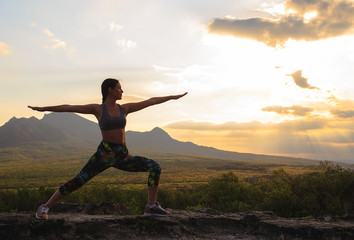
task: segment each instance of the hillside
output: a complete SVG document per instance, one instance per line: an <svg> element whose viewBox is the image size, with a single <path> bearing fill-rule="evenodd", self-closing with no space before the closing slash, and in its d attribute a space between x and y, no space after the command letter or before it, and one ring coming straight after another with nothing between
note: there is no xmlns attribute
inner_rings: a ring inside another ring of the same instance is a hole
<svg viewBox="0 0 354 240"><path fill-rule="evenodd" d="M86 143L96 145L101 138L101 134L97 123L88 120L76 114L70 113L51 113L49 114L45 114L43 118L40 121L61 130L74 137L77 138Z"/></svg>
<svg viewBox="0 0 354 240"><path fill-rule="evenodd" d="M16 146L28 143L42 141L53 143L67 140L69 137L65 132L59 129L45 123L39 120L34 117L27 119L24 118L18 119L14 117L4 125L0 128L0 147Z"/></svg>
<svg viewBox="0 0 354 240"><path fill-rule="evenodd" d="M9 148L13 149L24 145L51 149L54 144L57 148L62 147L64 152L68 148L73 149L77 148L77 150L90 148L95 149L100 140L100 132L97 124L73 113L51 113L46 115L40 120L33 117L29 118L20 118L22 119L12 118L0 128L0 148ZM138 153L154 152L157 153L172 153L199 156L211 158L253 162L283 163L299 165L315 165L317 161L305 159L244 153L225 151L209 147L200 146L190 142L181 142L170 137L167 132L157 127L148 132L141 132L127 131L126 135L128 146L131 152Z"/></svg>
<svg viewBox="0 0 354 240"><path fill-rule="evenodd" d="M318 163L319 161L307 159L278 156L234 152L221 150L215 148L197 145L191 142L181 142L170 137L167 132L157 127L149 132L139 132L127 131L127 140L129 149L138 152L151 152L174 153L198 156L212 158L234 160L239 161L256 162L279 163L283 163L299 165L313 165Z"/></svg>

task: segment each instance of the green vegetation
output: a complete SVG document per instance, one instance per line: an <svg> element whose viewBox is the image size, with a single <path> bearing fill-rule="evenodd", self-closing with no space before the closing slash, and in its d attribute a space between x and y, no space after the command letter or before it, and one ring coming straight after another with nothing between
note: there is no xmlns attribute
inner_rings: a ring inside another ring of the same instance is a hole
<svg viewBox="0 0 354 240"><path fill-rule="evenodd" d="M92 148L84 148L80 151L73 149L66 148L65 151L59 147L52 149L45 145L40 147L26 146L19 148L0 148L0 189L38 188L43 187L56 188L67 181L76 176L91 156ZM218 177L227 171L231 171L243 181L249 182L253 179L265 177L277 169L281 168L292 174L310 172L314 171L315 166L307 164L299 165L296 161L294 164L253 162L226 160L169 153L142 153L141 155L157 160L162 166L161 186L165 188L189 188L200 184L209 182L213 178ZM110 168L88 182L86 186L109 185L116 185L125 188L144 188L146 185L147 177L147 173L132 173Z"/></svg>
<svg viewBox="0 0 354 240"><path fill-rule="evenodd" d="M187 209L210 208L227 212L233 212L253 210L272 211L279 216L288 217L313 217L325 214L342 215L341 202L344 194L354 182L354 172L347 171L338 165L328 162L321 162L315 171L298 174L291 174L282 169L276 170L267 175L242 180L233 172L224 172L217 177L213 177L207 181L182 187L171 188L166 185L162 185L159 191L159 199L165 207L176 209ZM99 184L95 186L88 185L66 197L63 201L77 203L87 203L118 202L124 204L129 214L141 214L146 203L146 189L138 187L128 189L116 184ZM0 211L33 211L37 204L47 199L56 189L45 187L29 188L5 189L0 190Z"/></svg>

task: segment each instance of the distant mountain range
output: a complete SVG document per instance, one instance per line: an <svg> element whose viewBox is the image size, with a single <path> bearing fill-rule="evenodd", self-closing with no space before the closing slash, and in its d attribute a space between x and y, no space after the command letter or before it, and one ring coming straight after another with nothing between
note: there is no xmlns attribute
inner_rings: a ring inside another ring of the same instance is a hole
<svg viewBox="0 0 354 240"><path fill-rule="evenodd" d="M52 144L70 145L72 147L91 146L95 148L101 140L101 134L97 123L93 122L73 113L51 113L46 115L40 120L34 117L28 118L12 118L0 128L0 148L13 147L20 146L24 144L29 145L41 142ZM174 139L167 134L163 129L157 127L148 132L141 132L127 131L126 136L129 149L132 153L152 152L159 153L173 153L200 156L221 159L228 159L240 161L264 162L279 163L288 163L298 165L303 165L316 164L318 161L312 160L286 157L233 152L220 150L210 147L200 146L190 142L182 142Z"/></svg>
<svg viewBox="0 0 354 240"><path fill-rule="evenodd" d="M11 147L39 142L60 143L66 142L67 143L77 143L89 144L98 143L100 136L100 132L97 125L93 122L85 119L76 114L70 113L50 113L52 114L47 114L40 120L34 117L28 118L22 118L18 119L14 117L12 118L0 128L0 147Z"/></svg>

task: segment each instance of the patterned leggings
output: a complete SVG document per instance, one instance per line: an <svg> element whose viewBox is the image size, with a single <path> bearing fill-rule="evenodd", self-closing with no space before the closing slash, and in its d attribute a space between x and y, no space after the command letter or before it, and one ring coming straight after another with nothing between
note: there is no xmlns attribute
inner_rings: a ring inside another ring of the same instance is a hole
<svg viewBox="0 0 354 240"><path fill-rule="evenodd" d="M74 191L82 186L92 178L103 171L110 167L114 167L118 169L127 171L136 172L149 172L148 182L148 186L158 186L161 171L161 167L159 163L151 159L146 158L137 156L129 155L128 150L125 144L115 144L102 141L98 147L96 152L89 160L77 176L60 187L59 190L63 195L67 195Z"/></svg>

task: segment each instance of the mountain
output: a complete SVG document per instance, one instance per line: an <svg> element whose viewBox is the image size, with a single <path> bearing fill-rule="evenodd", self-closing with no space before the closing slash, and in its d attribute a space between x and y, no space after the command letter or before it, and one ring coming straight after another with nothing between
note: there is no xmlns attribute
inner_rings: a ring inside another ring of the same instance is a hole
<svg viewBox="0 0 354 240"><path fill-rule="evenodd" d="M308 165L316 164L315 160L278 156L234 152L221 150L211 147L202 146L189 142L182 142L174 139L168 135L169 134L160 128L156 127L152 131L146 132L141 132L127 131L126 136L129 150L135 152L156 152L175 153L200 156L212 158L233 160L255 162L288 163L295 164L293 163Z"/></svg>
<svg viewBox="0 0 354 240"><path fill-rule="evenodd" d="M42 141L49 142L57 142L64 141L68 139L68 137L65 132L59 129L45 123L41 121L34 117L28 119L24 118L16 119L18 118L13 117L6 123L0 128L0 147L17 146L23 144L34 142Z"/></svg>
<svg viewBox="0 0 354 240"><path fill-rule="evenodd" d="M72 136L90 144L97 144L101 138L101 134L97 123L88 120L76 114L72 113L51 113L49 114L45 114L41 122L55 127L64 131L68 133Z"/></svg>
<svg viewBox="0 0 354 240"><path fill-rule="evenodd" d="M58 146L69 146L73 148L77 147L79 149L83 146L90 146L95 149L101 138L100 130L97 124L78 115L73 113L51 113L46 115L40 120L34 117L28 118L12 118L0 128L0 148L20 146L24 144L28 145L41 143L46 144L55 144ZM301 159L295 158L244 153L233 152L220 150L210 147L200 146L190 142L183 142L173 139L167 132L157 127L148 132L141 132L127 131L126 135L129 151L136 154L149 152L166 153L172 153L201 156L220 159L228 159L241 161L264 162L276 162L296 164L315 164L314 160Z"/></svg>

